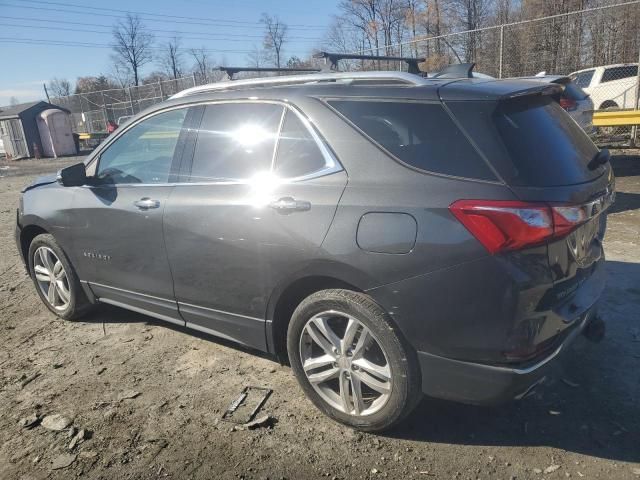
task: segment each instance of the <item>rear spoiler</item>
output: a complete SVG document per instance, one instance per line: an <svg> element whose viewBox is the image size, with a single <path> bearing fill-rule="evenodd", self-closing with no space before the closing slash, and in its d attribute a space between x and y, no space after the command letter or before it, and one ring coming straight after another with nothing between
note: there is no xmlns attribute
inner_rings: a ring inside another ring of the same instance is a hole
<svg viewBox="0 0 640 480"><path fill-rule="evenodd" d="M504 100L524 97L527 96L551 96L561 94L565 88L559 84L554 83L550 84L543 85L539 87L531 87L520 90L514 91L504 95L499 96L497 100Z"/></svg>
<svg viewBox="0 0 640 480"><path fill-rule="evenodd" d="M474 78L472 79L460 79L451 81L439 87L438 93L442 101L469 100L475 100L500 101L531 96L547 96L560 95L564 89L562 85L551 83L541 82L538 80L532 80L510 79L498 80L478 79Z"/></svg>

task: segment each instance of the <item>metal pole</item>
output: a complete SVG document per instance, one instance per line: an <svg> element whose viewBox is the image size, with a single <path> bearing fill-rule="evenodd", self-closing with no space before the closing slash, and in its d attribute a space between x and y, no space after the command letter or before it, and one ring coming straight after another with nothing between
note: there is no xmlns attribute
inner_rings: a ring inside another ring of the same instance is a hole
<svg viewBox="0 0 640 480"><path fill-rule="evenodd" d="M47 100L48 103L50 103L50 99L46 84L44 82L43 85L44 90Z"/></svg>
<svg viewBox="0 0 640 480"><path fill-rule="evenodd" d="M636 80L636 87L634 107L636 110L640 110L640 33L638 36L638 46L639 50L638 63L638 70ZM633 148L636 146L637 135L638 131L638 126L634 125L631 130L630 147Z"/></svg>
<svg viewBox="0 0 640 480"><path fill-rule="evenodd" d="M101 97L103 109L103 115L104 125L106 129L106 127L108 120L108 115L104 91L101 91Z"/></svg>
<svg viewBox="0 0 640 480"><path fill-rule="evenodd" d="M504 26L503 24L500 28L500 32L499 53L499 66L498 77L502 79L503 71L503 60L504 32Z"/></svg>
<svg viewBox="0 0 640 480"><path fill-rule="evenodd" d="M196 79L196 75L194 71L192 74L193 86L195 87L197 84Z"/></svg>
<svg viewBox="0 0 640 480"><path fill-rule="evenodd" d="M131 86L127 88L130 104L130 106L132 114L133 115L135 114L134 109L131 90L132 88Z"/></svg>

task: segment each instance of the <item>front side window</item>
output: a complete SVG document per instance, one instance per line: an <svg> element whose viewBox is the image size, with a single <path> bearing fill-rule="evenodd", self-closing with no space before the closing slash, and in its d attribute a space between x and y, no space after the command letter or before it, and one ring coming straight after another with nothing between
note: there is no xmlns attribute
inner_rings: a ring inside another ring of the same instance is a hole
<svg viewBox="0 0 640 480"><path fill-rule="evenodd" d="M225 103L209 105L206 107L197 138L191 172L191 182L203 182L225 180L233 181L249 179L262 173L270 171L284 107L276 104L260 103Z"/></svg>
<svg viewBox="0 0 640 480"><path fill-rule="evenodd" d="M100 156L96 177L102 182L120 184L133 184L137 183L150 184L167 183L168 181L179 137L182 130L188 109L182 108L154 115L130 128L110 145Z"/></svg>
<svg viewBox="0 0 640 480"><path fill-rule="evenodd" d="M629 66L624 66L609 68L604 71L601 81L601 83L618 80L626 78L636 77L638 72L638 66L628 65Z"/></svg>
<svg viewBox="0 0 640 480"><path fill-rule="evenodd" d="M487 165L464 136L440 104L388 101L368 101L336 100L329 103L375 142L401 161L413 167L424 171L461 177L495 181L495 177Z"/></svg>

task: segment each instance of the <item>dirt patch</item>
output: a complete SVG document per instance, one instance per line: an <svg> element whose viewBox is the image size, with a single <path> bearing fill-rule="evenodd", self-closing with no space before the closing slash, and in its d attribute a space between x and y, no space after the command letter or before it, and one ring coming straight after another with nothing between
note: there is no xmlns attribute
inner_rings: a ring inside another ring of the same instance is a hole
<svg viewBox="0 0 640 480"><path fill-rule="evenodd" d="M271 360L217 339L157 322L142 315L107 307L81 322L63 322L43 308L18 258L12 234L19 190L35 176L53 172L77 159L0 162L0 422L0 477L9 479L128 478L260 479L343 478L570 478L640 479L640 208L640 156L616 157L613 165L621 164L617 180L618 200L610 217L606 245L610 280L600 308L609 328L604 342L594 346L581 338L565 353L551 380L531 399L497 408L481 408L425 399L410 418L393 432L380 436L357 433L325 418L304 398L289 369ZM271 387L274 391L261 413L275 420L253 429L238 429L219 418L245 385ZM59 432L42 427L42 417L57 414L73 423Z"/></svg>

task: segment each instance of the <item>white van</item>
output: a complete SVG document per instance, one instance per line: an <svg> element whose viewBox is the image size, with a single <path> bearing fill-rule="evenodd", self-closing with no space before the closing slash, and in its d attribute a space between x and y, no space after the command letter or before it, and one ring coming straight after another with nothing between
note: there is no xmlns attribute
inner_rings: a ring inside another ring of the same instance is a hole
<svg viewBox="0 0 640 480"><path fill-rule="evenodd" d="M638 63L627 63L589 68L574 72L569 75L575 84L583 89L591 98L596 109L619 108L629 109L636 108L635 104L638 79Z"/></svg>

